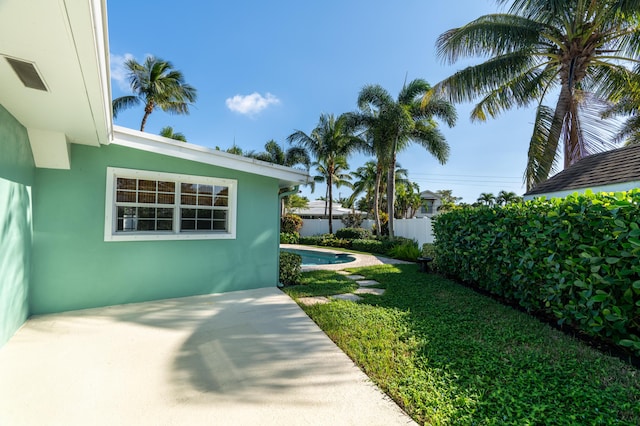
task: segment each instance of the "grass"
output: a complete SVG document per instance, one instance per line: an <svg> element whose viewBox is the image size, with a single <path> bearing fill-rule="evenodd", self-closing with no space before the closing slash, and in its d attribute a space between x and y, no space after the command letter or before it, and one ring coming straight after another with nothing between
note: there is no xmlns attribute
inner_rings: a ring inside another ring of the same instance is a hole
<svg viewBox="0 0 640 426"><path fill-rule="evenodd" d="M359 287L354 281L332 271L319 270L303 273L300 285L293 286L285 288L285 292L295 299L302 297L306 297L318 295L327 296L353 292Z"/></svg>
<svg viewBox="0 0 640 426"><path fill-rule="evenodd" d="M384 296L364 296L364 302L334 301L326 305L302 306L311 317L369 376L383 390L420 424L507 425L640 424L640 371L618 359L603 354L531 317L439 276L418 273L415 265L382 265L356 269L357 273L378 281L387 289ZM284 289L293 297L336 294L344 279L331 271L316 271L305 275L305 286Z"/></svg>

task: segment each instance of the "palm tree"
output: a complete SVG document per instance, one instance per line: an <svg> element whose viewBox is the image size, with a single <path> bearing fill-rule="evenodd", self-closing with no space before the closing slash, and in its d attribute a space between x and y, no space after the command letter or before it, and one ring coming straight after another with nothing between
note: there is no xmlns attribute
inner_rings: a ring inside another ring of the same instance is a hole
<svg viewBox="0 0 640 426"><path fill-rule="evenodd" d="M491 193L481 193L477 200L478 203L483 204L490 207L494 204L495 200L495 196Z"/></svg>
<svg viewBox="0 0 640 426"><path fill-rule="evenodd" d="M173 65L169 62L153 56L147 56L144 64L140 64L134 59L129 59L125 63L131 88L134 94L114 99L112 104L114 119L121 110L143 103L144 107L144 115L141 122L140 130L143 131L148 117L155 109L159 108L166 112L178 114L189 114L189 105L195 101L197 97L195 88L185 83L183 75L180 71L173 69Z"/></svg>
<svg viewBox="0 0 640 426"><path fill-rule="evenodd" d="M501 190L495 198L495 200L496 204L500 205L504 205L508 204L522 201L522 197L518 196L515 192L511 191L509 191Z"/></svg>
<svg viewBox="0 0 640 426"><path fill-rule="evenodd" d="M354 204L355 200L360 194L364 193L364 203L369 207L366 209L372 211L374 206L373 197L379 195L379 188L376 192L376 187L377 163L373 161L367 161L363 166L359 167L353 172L351 172L351 177L356 180L352 183L353 187L353 192L349 199L349 204Z"/></svg>
<svg viewBox="0 0 640 426"><path fill-rule="evenodd" d="M620 128L615 136L615 141L624 141L625 145L628 145L640 143L640 74L636 74L634 80L631 84L631 89L616 103L611 106L604 112L603 117L606 118L624 115L628 116Z"/></svg>
<svg viewBox="0 0 640 426"><path fill-rule="evenodd" d="M325 170L321 172L327 182L327 195L329 206L329 233L333 233L332 220L332 190L334 183L334 178L339 175L339 168L346 169L346 159L360 144L361 140L354 136L354 130L349 124L347 117L343 115L336 119L333 115L321 114L317 125L309 135L297 129L286 139L295 146L304 149L316 159L316 165Z"/></svg>
<svg viewBox="0 0 640 426"><path fill-rule="evenodd" d="M640 30L638 23L640 12L640 1L602 0L514 0L507 13L485 15L459 28L452 29L442 34L436 42L439 56L449 63L472 56L485 56L491 58L483 63L465 68L436 85L431 93L446 96L453 102L468 102L481 97L471 114L472 120L484 121L514 107L536 106L536 114L524 178L527 189L544 180L555 170L559 158L563 154L565 167L594 152L613 147L597 110L603 106L602 100L616 101L623 95L633 74L629 67L636 63L640 50ZM548 106L545 101L556 94L555 108ZM498 4L505 4L508 0L496 0ZM560 150L560 138L564 142Z"/></svg>
<svg viewBox="0 0 640 426"><path fill-rule="evenodd" d="M404 149L412 142L418 143L430 152L442 165L446 162L449 152L449 147L444 137L438 128L434 117L441 119L449 126L455 125L456 113L452 104L437 96L431 96L427 101L420 101L431 88L427 82L421 79L416 79L403 86L396 101L384 88L378 85L367 85L361 91L358 98L361 121L368 129L368 136L381 167L386 167L387 177L387 207L389 219L389 237L394 238L393 228L395 189L395 170L397 154Z"/></svg>
<svg viewBox="0 0 640 426"><path fill-rule="evenodd" d="M346 157L336 157L333 163L333 167L329 167L325 159L314 163L313 164L319 174L313 177L314 182L327 182L325 197L321 197L325 202L325 214L329 214L330 226L330 233L332 233L331 216L333 199L331 197L332 193L331 188L333 185L337 188L344 186L352 188L352 185L350 181L351 176L347 171L349 167L347 162ZM330 181L333 183L330 187L328 182Z"/></svg>
<svg viewBox="0 0 640 426"><path fill-rule="evenodd" d="M161 130L159 134L161 136L171 139L177 140L183 142L187 142L187 140L184 134L179 132L174 132L174 129L170 126L166 126L161 129Z"/></svg>
<svg viewBox="0 0 640 426"><path fill-rule="evenodd" d="M304 148L294 147L285 150L274 140L269 140L265 145L265 152L261 152L257 153L252 151L246 154L246 156L275 164L291 167L298 165L303 165L307 171L310 167L311 161L308 153Z"/></svg>

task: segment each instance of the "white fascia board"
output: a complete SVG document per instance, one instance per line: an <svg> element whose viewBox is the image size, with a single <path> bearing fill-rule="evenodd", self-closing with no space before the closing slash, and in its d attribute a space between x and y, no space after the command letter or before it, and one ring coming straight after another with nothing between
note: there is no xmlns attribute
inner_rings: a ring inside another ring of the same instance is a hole
<svg viewBox="0 0 640 426"><path fill-rule="evenodd" d="M633 189L640 188L640 181L630 181L628 182L624 182L585 188L577 188L554 192L529 195L523 197L525 201L531 200L537 198L544 198L548 199L557 198L564 198L575 193L585 193L585 191L590 190L594 193L609 192L617 192L628 191Z"/></svg>
<svg viewBox="0 0 640 426"><path fill-rule="evenodd" d="M263 176L279 179L281 186L301 185L309 182L310 178L307 172L262 161L223 152L198 145L176 141L160 136L118 126L114 126L114 137L112 143L117 145L168 156L226 168Z"/></svg>

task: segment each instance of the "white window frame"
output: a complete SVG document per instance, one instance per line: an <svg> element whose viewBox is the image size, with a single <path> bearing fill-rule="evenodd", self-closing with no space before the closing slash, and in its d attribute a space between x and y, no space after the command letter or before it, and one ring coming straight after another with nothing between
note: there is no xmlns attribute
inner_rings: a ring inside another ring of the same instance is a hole
<svg viewBox="0 0 640 426"><path fill-rule="evenodd" d="M110 167L107 167L106 182L104 242L121 241L185 240L226 239L236 239L237 198L237 180L190 175ZM116 178L128 178L176 182L176 190L174 204L173 231L117 231L116 184ZM228 187L228 208L227 212L228 227L227 231L196 231L180 232L180 183L198 184Z"/></svg>

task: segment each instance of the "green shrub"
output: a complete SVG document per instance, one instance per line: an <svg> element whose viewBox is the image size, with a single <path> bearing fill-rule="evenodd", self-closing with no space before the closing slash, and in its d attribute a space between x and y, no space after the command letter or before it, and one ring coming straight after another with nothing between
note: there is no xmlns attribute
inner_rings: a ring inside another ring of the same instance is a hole
<svg viewBox="0 0 640 426"><path fill-rule="evenodd" d="M279 272L279 282L286 286L296 285L300 282L301 276L301 269L302 257L298 254L282 251L280 251Z"/></svg>
<svg viewBox="0 0 640 426"><path fill-rule="evenodd" d="M388 253L392 257L398 259L410 261L416 261L419 256L420 258L421 252L418 246L417 242L413 241L405 242L392 248Z"/></svg>
<svg viewBox="0 0 640 426"><path fill-rule="evenodd" d="M353 240L356 239L372 239L372 231L362 228L343 228L338 230L335 234L337 238Z"/></svg>
<svg viewBox="0 0 640 426"><path fill-rule="evenodd" d="M294 233L299 233L300 229L302 228L303 222L302 218L294 214L284 214L281 219L281 232L293 234Z"/></svg>
<svg viewBox="0 0 640 426"><path fill-rule="evenodd" d="M299 242L299 238L300 238L298 233L291 233L281 232L280 235L280 243L283 244L298 244Z"/></svg>
<svg viewBox="0 0 640 426"><path fill-rule="evenodd" d="M428 257L433 259L431 263L430 264L430 268L437 271L438 270L437 263L436 248L434 244L430 243L425 243L422 247L422 251L421 256L424 257Z"/></svg>
<svg viewBox="0 0 640 426"><path fill-rule="evenodd" d="M575 195L562 199L532 201L522 204L511 204L502 208L462 209L437 216L433 222L439 271L468 282L473 282L485 290L517 302L528 310L540 310L556 316L560 324L568 324L588 334L610 340L640 355L640 225L640 189L624 193L614 193Z"/></svg>
<svg viewBox="0 0 640 426"><path fill-rule="evenodd" d="M351 246L351 241L344 239L340 238L336 238L333 234L325 234L321 235L312 236L304 237L300 237L299 244L325 246L329 247L350 248Z"/></svg>
<svg viewBox="0 0 640 426"><path fill-rule="evenodd" d="M346 215L341 216L341 221L346 227L350 227L355 228L360 227L364 219L362 215L363 214L351 212Z"/></svg>
<svg viewBox="0 0 640 426"><path fill-rule="evenodd" d="M384 245L381 241L377 240L369 239L357 239L351 241L351 247L355 250L372 253L385 254L385 249Z"/></svg>

